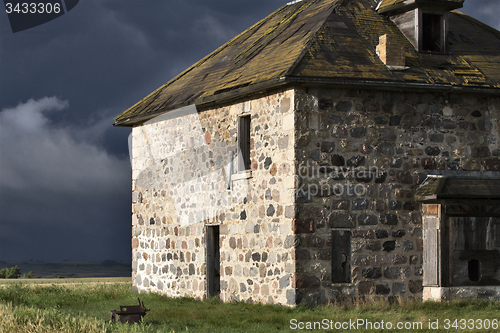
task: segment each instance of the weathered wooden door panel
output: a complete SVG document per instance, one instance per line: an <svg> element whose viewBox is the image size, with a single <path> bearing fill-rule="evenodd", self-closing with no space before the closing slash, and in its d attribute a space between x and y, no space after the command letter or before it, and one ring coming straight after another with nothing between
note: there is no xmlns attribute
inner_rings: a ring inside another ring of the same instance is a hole
<svg viewBox="0 0 500 333"><path fill-rule="evenodd" d="M440 222L438 218L430 217L426 217L424 220L424 232L423 239L424 243L423 256L423 286L440 286L440 253L439 249L440 245L440 235L439 224Z"/></svg>

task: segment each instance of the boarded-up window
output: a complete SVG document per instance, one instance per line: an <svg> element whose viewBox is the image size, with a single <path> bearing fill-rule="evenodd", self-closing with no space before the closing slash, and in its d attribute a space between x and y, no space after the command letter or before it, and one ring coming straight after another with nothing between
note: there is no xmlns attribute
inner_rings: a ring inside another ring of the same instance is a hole
<svg viewBox="0 0 500 333"><path fill-rule="evenodd" d="M442 15L423 13L422 16L422 34L422 47L424 51L437 52L442 52L442 42L443 38L442 27Z"/></svg>
<svg viewBox="0 0 500 333"><path fill-rule="evenodd" d="M250 158L250 116L243 116L239 118L238 141L239 152L238 157L238 171L242 171L249 170L251 165Z"/></svg>
<svg viewBox="0 0 500 333"><path fill-rule="evenodd" d="M343 229L333 229L332 232L332 282L337 283L347 283L351 282L351 231Z"/></svg>

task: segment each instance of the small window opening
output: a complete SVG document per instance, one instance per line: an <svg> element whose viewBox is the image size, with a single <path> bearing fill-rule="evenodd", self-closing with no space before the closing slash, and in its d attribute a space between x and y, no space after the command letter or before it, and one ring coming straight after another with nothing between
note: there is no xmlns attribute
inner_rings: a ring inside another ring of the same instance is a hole
<svg viewBox="0 0 500 333"><path fill-rule="evenodd" d="M423 33L422 40L422 47L424 51L437 52L442 52L442 15L432 14L428 14L424 13L422 16Z"/></svg>
<svg viewBox="0 0 500 333"><path fill-rule="evenodd" d="M332 283L351 283L351 267L350 263L351 257L350 255L351 251L351 230L346 230L341 229L339 230L332 230Z"/></svg>
<svg viewBox="0 0 500 333"><path fill-rule="evenodd" d="M468 275L470 280L474 282L478 282L479 281L481 277L480 270L480 261L475 259L473 259L468 262Z"/></svg>
<svg viewBox="0 0 500 333"><path fill-rule="evenodd" d="M244 171L249 170L251 165L250 156L250 124L251 118L248 114L248 116L243 116L239 118L238 141L239 152L238 157L238 171Z"/></svg>

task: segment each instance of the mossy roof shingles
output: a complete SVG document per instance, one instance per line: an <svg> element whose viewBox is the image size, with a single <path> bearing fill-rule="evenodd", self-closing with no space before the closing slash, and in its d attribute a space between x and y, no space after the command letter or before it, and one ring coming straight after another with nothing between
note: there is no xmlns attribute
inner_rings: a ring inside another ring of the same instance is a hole
<svg viewBox="0 0 500 333"><path fill-rule="evenodd" d="M450 53L441 55L419 53L388 18L376 13L372 0L305 0L281 8L256 24L189 68L117 117L115 121L117 125L131 125L167 111L186 105L222 101L288 84L314 82L364 84L408 84L457 86L500 89L500 32L456 11L450 12ZM381 61L376 54L379 37L388 33L394 34L397 42L405 45L408 70L403 71L391 71Z"/></svg>

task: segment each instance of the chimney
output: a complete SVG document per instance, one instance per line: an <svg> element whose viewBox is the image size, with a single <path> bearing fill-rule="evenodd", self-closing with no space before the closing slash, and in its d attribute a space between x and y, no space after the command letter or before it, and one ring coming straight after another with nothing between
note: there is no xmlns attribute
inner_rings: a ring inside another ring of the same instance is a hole
<svg viewBox="0 0 500 333"><path fill-rule="evenodd" d="M377 53L380 58L386 66L405 67L405 50L404 45L400 45L395 42L393 35L387 34L379 37L379 44L376 48Z"/></svg>

